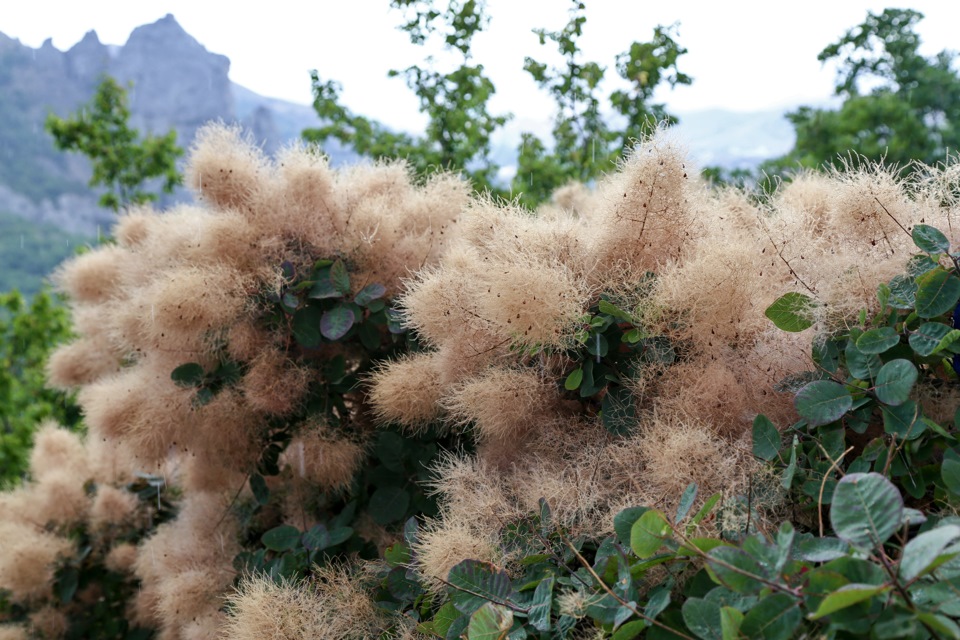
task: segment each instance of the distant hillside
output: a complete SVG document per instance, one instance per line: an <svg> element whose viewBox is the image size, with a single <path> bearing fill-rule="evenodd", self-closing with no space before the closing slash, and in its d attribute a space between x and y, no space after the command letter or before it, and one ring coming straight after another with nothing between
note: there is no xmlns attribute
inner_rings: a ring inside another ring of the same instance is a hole
<svg viewBox="0 0 960 640"><path fill-rule="evenodd" d="M63 260L74 255L79 247L96 242L96 238L89 238L68 233L56 226L32 221L7 213L0 213L0 293L16 288L29 296L39 290L45 278Z"/></svg>
<svg viewBox="0 0 960 640"><path fill-rule="evenodd" d="M86 186L91 171L85 158L56 151L43 125L48 112L67 115L89 100L104 72L131 86L130 99L133 125L144 131L163 132L175 128L180 146L189 147L197 129L209 120L240 122L268 152L298 136L302 128L320 123L310 108L262 97L229 81L229 58L208 51L182 28L171 14L159 21L135 29L122 47L104 45L93 30L67 52L56 49L49 40L36 50L0 33L0 212L9 212L29 220L50 223L76 234L95 235L97 225L109 226L113 214L97 206L96 197ZM328 151L335 162L355 157L333 144ZM187 198L185 191L171 200Z"/></svg>

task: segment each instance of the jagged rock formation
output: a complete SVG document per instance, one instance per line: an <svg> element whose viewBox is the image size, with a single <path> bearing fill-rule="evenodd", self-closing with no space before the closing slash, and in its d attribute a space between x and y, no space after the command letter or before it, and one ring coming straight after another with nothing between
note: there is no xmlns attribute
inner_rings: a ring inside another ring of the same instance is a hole
<svg viewBox="0 0 960 640"><path fill-rule="evenodd" d="M98 227L109 227L113 214L100 208L86 184L91 172L85 158L58 152L42 126L48 113L66 115L91 98L102 73L110 74L123 84L130 83L131 124L142 131L161 133L176 128L179 145L189 147L198 128L210 120L244 123L254 140L269 152L317 121L309 106L281 105L280 101L264 98L229 81L230 62L228 57L208 51L169 14L156 22L136 28L122 48L102 44L94 30L67 51L57 50L49 39L36 50L0 33L0 210L38 221L49 222L75 233L95 235ZM342 149L330 149L336 157L342 155Z"/></svg>

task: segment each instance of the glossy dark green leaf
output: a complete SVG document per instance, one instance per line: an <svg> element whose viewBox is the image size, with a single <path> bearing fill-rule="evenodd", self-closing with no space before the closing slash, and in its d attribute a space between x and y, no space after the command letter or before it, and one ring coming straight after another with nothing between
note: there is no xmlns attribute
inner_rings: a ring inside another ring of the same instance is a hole
<svg viewBox="0 0 960 640"><path fill-rule="evenodd" d="M263 477L259 474L251 474L249 482L251 490L256 500L259 505L264 505L269 502L270 492Z"/></svg>
<svg viewBox="0 0 960 640"><path fill-rule="evenodd" d="M918 377L917 367L907 359L895 359L884 364L877 376L874 390L878 399L882 402L891 405L900 405L907 401L915 383Z"/></svg>
<svg viewBox="0 0 960 640"><path fill-rule="evenodd" d="M458 610L469 615L488 602L507 603L514 597L514 592L509 576L489 563L472 560L465 560L453 567L450 571L447 578L448 586L447 590L451 601Z"/></svg>
<svg viewBox="0 0 960 640"><path fill-rule="evenodd" d="M916 311L921 318L934 318L954 309L960 297L960 278L941 268L937 268L922 275L917 278Z"/></svg>
<svg viewBox="0 0 960 640"><path fill-rule="evenodd" d="M909 337L908 341L910 345L917 354L924 357L933 354L940 344L940 342L953 330L948 325L938 322L923 323L915 332L913 332Z"/></svg>
<svg viewBox="0 0 960 640"><path fill-rule="evenodd" d="M899 405L881 405L885 433L897 436L901 440L914 440L927 430L927 425L922 421L917 403L911 400L907 401Z"/></svg>
<svg viewBox="0 0 960 640"><path fill-rule="evenodd" d="M960 452L954 449L947 449L944 454L941 466L941 477L945 486L950 492L956 496L960 496Z"/></svg>
<svg viewBox="0 0 960 640"><path fill-rule="evenodd" d="M884 364L876 354L865 354L861 352L853 341L849 341L845 350L845 361L846 367L852 377L862 380L870 380L876 377Z"/></svg>
<svg viewBox="0 0 960 640"><path fill-rule="evenodd" d="M923 224L916 224L912 230L911 235L916 246L926 253L931 254L941 254L949 252L950 244L946 236L938 229L929 225Z"/></svg>
<svg viewBox="0 0 960 640"><path fill-rule="evenodd" d="M322 309L318 306L311 304L305 306L294 313L292 321L292 329L294 338L300 346L307 348L315 348L319 346L321 342L320 324L322 316Z"/></svg>
<svg viewBox="0 0 960 640"><path fill-rule="evenodd" d="M790 292L780 297L769 307L765 310L765 314L779 329L790 332L800 332L812 326L814 322L814 317L812 311L814 304L813 300L808 296L797 292Z"/></svg>
<svg viewBox="0 0 960 640"><path fill-rule="evenodd" d="M684 622L695 635L702 640L722 640L721 625L721 606L715 602L699 598L688 598L683 604L681 610Z"/></svg>
<svg viewBox="0 0 960 640"><path fill-rule="evenodd" d="M265 547L271 550L280 552L292 549L299 544L301 533L296 527L289 525L281 525L269 530L262 535L261 540Z"/></svg>
<svg viewBox="0 0 960 640"><path fill-rule="evenodd" d="M747 611L741 624L740 631L745 637L769 640L787 640L793 637L802 620L802 614L799 600L784 593L775 593L762 599Z"/></svg>
<svg viewBox="0 0 960 640"><path fill-rule="evenodd" d="M904 505L900 493L888 479L877 473L855 473L844 476L838 483L834 492L830 512L830 520L836 535L861 550L869 551L884 543L899 529Z"/></svg>
<svg viewBox="0 0 960 640"><path fill-rule="evenodd" d="M345 264L342 260L338 259L330 267L330 280L336 290L343 296L349 295L351 289L349 274Z"/></svg>
<svg viewBox="0 0 960 640"><path fill-rule="evenodd" d="M899 574L902 581L909 582L936 569L936 568L960 555L960 546L945 553L945 550L960 538L960 526L953 524L941 524L940 526L917 535L906 544L902 553L899 566Z"/></svg>
<svg viewBox="0 0 960 640"><path fill-rule="evenodd" d="M633 525L640 517L644 513L650 509L649 507L641 506L631 507L621 510L614 518L614 528L618 541L625 547L630 545L631 530Z"/></svg>
<svg viewBox="0 0 960 640"><path fill-rule="evenodd" d="M174 369L171 374L171 378L178 386L187 387L199 386L202 382L204 377L204 368L198 363L191 362L179 366Z"/></svg>
<svg viewBox="0 0 960 640"><path fill-rule="evenodd" d="M913 310L916 303L917 284L915 280L915 276L899 275L893 278L890 282L890 297L888 303L891 307L904 310Z"/></svg>
<svg viewBox="0 0 960 640"><path fill-rule="evenodd" d="M891 327L882 327L865 331L856 341L857 348L864 354L879 354L884 352L891 348L900 342L900 335Z"/></svg>
<svg viewBox="0 0 960 640"><path fill-rule="evenodd" d="M542 580L537 586L534 592L533 598L528 611L528 618L531 625L540 632L548 632L551 628L551 611L553 599L553 591L555 579L551 576Z"/></svg>
<svg viewBox="0 0 960 640"><path fill-rule="evenodd" d="M385 525L400 521L406 515L410 502L410 494L401 487L393 486L385 486L377 489L371 496L368 509L371 517L378 524Z"/></svg>
<svg viewBox="0 0 960 640"><path fill-rule="evenodd" d="M836 421L846 413L852 407L853 399L848 389L844 386L830 380L823 380L810 383L798 392L794 400L795 407L800 415L812 426L820 426Z"/></svg>
<svg viewBox="0 0 960 640"><path fill-rule="evenodd" d="M815 612L809 616L813 619L818 619L836 612L884 593L890 589L891 585L877 585L853 583L841 587L824 598Z"/></svg>

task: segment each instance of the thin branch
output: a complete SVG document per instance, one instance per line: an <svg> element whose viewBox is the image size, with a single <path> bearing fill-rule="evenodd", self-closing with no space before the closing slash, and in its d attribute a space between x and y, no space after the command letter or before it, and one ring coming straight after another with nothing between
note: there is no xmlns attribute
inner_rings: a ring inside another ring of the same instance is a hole
<svg viewBox="0 0 960 640"><path fill-rule="evenodd" d="M823 500L823 495L826 483L831 473L840 463L847 454L854 449L853 445L843 452L836 460L832 460L823 446L818 441L818 445L826 457L831 460L832 464L825 473L819 490L817 508L818 506L818 513L819 535L822 539L824 535L823 514L822 510Z"/></svg>
<svg viewBox="0 0 960 640"><path fill-rule="evenodd" d="M875 195L875 200L889 217L899 226L907 236L912 237L910 233L889 211Z"/></svg>

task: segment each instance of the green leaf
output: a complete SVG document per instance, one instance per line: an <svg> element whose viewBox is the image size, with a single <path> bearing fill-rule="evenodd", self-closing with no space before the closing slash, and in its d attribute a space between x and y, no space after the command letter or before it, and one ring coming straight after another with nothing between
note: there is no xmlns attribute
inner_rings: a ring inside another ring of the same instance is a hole
<svg viewBox="0 0 960 640"><path fill-rule="evenodd" d="M909 400L899 405L881 405L885 433L897 436L901 440L914 440L926 431L927 426L920 418L918 406L915 401Z"/></svg>
<svg viewBox="0 0 960 640"><path fill-rule="evenodd" d="M960 526L951 524L945 524L938 527L919 534L907 543L904 548L901 556L899 573L902 580L909 582L932 571L959 554L960 549L952 553L942 554L946 548L960 537Z"/></svg>
<svg viewBox="0 0 960 640"><path fill-rule="evenodd" d="M251 490L258 504L262 506L269 502L270 492L263 477L259 474L251 474L249 482Z"/></svg>
<svg viewBox="0 0 960 640"><path fill-rule="evenodd" d="M916 312L922 318L932 318L943 314L954 309L960 296L960 280L956 276L942 268L938 268L921 275L916 279L918 287L916 298Z"/></svg>
<svg viewBox="0 0 960 640"><path fill-rule="evenodd" d="M759 593L765 586L761 581L766 573L757 560L740 548L725 546L719 546L708 552L707 567L717 581L735 592L750 595Z"/></svg>
<svg viewBox="0 0 960 640"><path fill-rule="evenodd" d="M632 525L640 518L640 516L651 508L640 505L636 507L631 507L621 510L614 518L614 529L619 542L625 546L629 546L630 542Z"/></svg>
<svg viewBox="0 0 960 640"><path fill-rule="evenodd" d="M953 449L949 449L945 451L941 467L941 477L947 489L956 496L960 496L960 453Z"/></svg>
<svg viewBox="0 0 960 640"><path fill-rule="evenodd" d="M846 413L852 407L853 399L847 388L835 382L827 380L813 381L801 389L795 397L794 402L797 411L812 426L821 426L836 421Z"/></svg>
<svg viewBox="0 0 960 640"><path fill-rule="evenodd" d="M767 417L762 414L758 414L753 422L752 433L752 451L754 456L762 460L769 462L778 457L781 446L781 437L779 432L775 426Z"/></svg>
<svg viewBox="0 0 960 640"><path fill-rule="evenodd" d="M75 566L69 564L64 566L57 572L56 591L61 603L66 604L72 601L75 595L79 585L80 575L79 569Z"/></svg>
<svg viewBox="0 0 960 640"><path fill-rule="evenodd" d="M634 523L631 529L630 546L638 558L645 559L653 555L671 535L672 531L668 522L664 515L656 510L648 510Z"/></svg>
<svg viewBox="0 0 960 640"><path fill-rule="evenodd" d="M600 299L598 306L600 312L614 317L624 322L633 323L634 321L632 315L622 310L613 304L606 300Z"/></svg>
<svg viewBox="0 0 960 640"><path fill-rule="evenodd" d="M797 470L797 454L798 440L797 436L794 436L791 446L789 462L782 475L781 482L781 486L785 489L790 489Z"/></svg>
<svg viewBox="0 0 960 640"><path fill-rule="evenodd" d="M571 372L566 379L564 384L565 390L573 391L579 388L584 376L584 372L582 367L579 367Z"/></svg>
<svg viewBox="0 0 960 640"><path fill-rule="evenodd" d="M350 329L353 325L355 318L353 310L346 306L341 304L323 313L320 322L320 330L323 336L330 340L338 340L344 336Z"/></svg>
<svg viewBox="0 0 960 640"><path fill-rule="evenodd" d="M746 638L761 638L767 640L786 640L792 637L802 621L802 615L798 600L784 593L775 593L762 599L747 612L741 624L740 631Z"/></svg>
<svg viewBox="0 0 960 640"><path fill-rule="evenodd" d="M612 636L612 640L632 640L638 637L647 626L646 621L641 619L628 622L619 628Z"/></svg>
<svg viewBox="0 0 960 640"><path fill-rule="evenodd" d="M686 516L689 512L696 498L698 490L697 484L695 482L691 482L685 489L680 499L674 521L678 525Z"/></svg>
<svg viewBox="0 0 960 640"><path fill-rule="evenodd" d="M346 267L343 261L339 259L330 266L330 280L334 287L340 295L344 296L349 295L351 287L349 275Z"/></svg>
<svg viewBox="0 0 960 640"><path fill-rule="evenodd" d="M456 609L451 602L447 601L436 613L432 621L433 627L433 631L441 637L445 637L452 624L464 615Z"/></svg>
<svg viewBox="0 0 960 640"><path fill-rule="evenodd" d="M179 366L174 369L171 374L171 378L178 386L185 387L193 387L198 386L202 383L204 376L204 368L198 363L191 362Z"/></svg>
<svg viewBox="0 0 960 640"><path fill-rule="evenodd" d="M908 337L909 344L918 355L925 357L933 354L939 348L941 341L953 330L948 325L938 322L929 322L922 325Z"/></svg>
<svg viewBox="0 0 960 640"><path fill-rule="evenodd" d="M845 351L845 365L851 376L858 379L865 380L869 380L875 378L883 364L880 358L875 354L864 354L857 347L855 343L851 340L847 344Z"/></svg>
<svg viewBox="0 0 960 640"><path fill-rule="evenodd" d="M857 347L863 354L879 354L884 352L891 348L900 342L900 335L891 327L881 327L869 330L860 335L856 342Z"/></svg>
<svg viewBox="0 0 960 640"><path fill-rule="evenodd" d="M874 390L879 400L889 405L900 405L907 401L915 383L918 377L918 371L913 363L905 359L896 359L888 362L883 366L877 376Z"/></svg>
<svg viewBox="0 0 960 640"><path fill-rule="evenodd" d="M824 598L815 612L809 615L811 619L818 619L874 597L889 590L891 585L877 585L853 583L841 587Z"/></svg>
<svg viewBox="0 0 960 640"><path fill-rule="evenodd" d="M721 606L715 602L699 598L688 598L683 604L681 610L684 622L695 635L703 640L722 640L721 625Z"/></svg>
<svg viewBox="0 0 960 640"><path fill-rule="evenodd" d="M689 533L709 514L722 498L722 493L716 493L708 498L688 524L687 527Z"/></svg>
<svg viewBox="0 0 960 640"><path fill-rule="evenodd" d="M944 615L928 612L922 612L917 614L917 619L919 621L938 633L943 637L956 639L960 639L960 625L950 618Z"/></svg>
<svg viewBox="0 0 960 640"><path fill-rule="evenodd" d="M882 475L877 473L853 473L845 476L838 482L833 495L830 513L831 524L837 536L859 549L869 551L884 543L899 529L904 505L900 493L892 483Z"/></svg>
<svg viewBox="0 0 960 640"><path fill-rule="evenodd" d="M322 299L339 298L343 296L337 289L331 280L330 273L330 268L322 268L315 273L315 282L308 296L314 299Z"/></svg>
<svg viewBox="0 0 960 640"><path fill-rule="evenodd" d="M911 235L916 246L926 253L931 254L941 254L949 252L950 244L946 236L937 228L924 224L917 224L912 230Z"/></svg>
<svg viewBox="0 0 960 640"><path fill-rule="evenodd" d="M321 342L320 325L322 314L322 309L314 304L309 304L295 311L292 321L292 327L293 337L300 346L307 348L315 348L319 346Z"/></svg>
<svg viewBox="0 0 960 640"><path fill-rule="evenodd" d="M377 489L371 496L368 509L371 517L377 524L384 525L399 521L406 515L410 502L410 494L401 487L393 486L385 486Z"/></svg>
<svg viewBox="0 0 960 640"><path fill-rule="evenodd" d="M472 614L467 630L467 640L503 640L508 634L513 622L513 615L510 609L501 605L497 605L491 602L487 602Z"/></svg>
<svg viewBox="0 0 960 640"><path fill-rule="evenodd" d="M848 555L850 551L850 545L846 542L838 538L825 536L802 539L797 545L797 553L804 560L808 562L827 562L834 559Z"/></svg>
<svg viewBox="0 0 960 640"><path fill-rule="evenodd" d="M607 431L612 434L621 436L629 434L637 424L635 399L629 388L622 386L613 385L609 386L601 404L602 416L602 422Z"/></svg>
<svg viewBox="0 0 960 640"><path fill-rule="evenodd" d="M509 577L505 572L496 569L493 564L472 560L465 560L453 567L447 576L448 590L451 601L458 610L469 615L488 602L505 603L510 601L515 594Z"/></svg>
<svg viewBox="0 0 960 640"><path fill-rule="evenodd" d="M540 632L548 632L551 628L551 618L552 598L555 581L554 577L550 576L541 581L536 587L528 613L528 618L531 625Z"/></svg>
<svg viewBox="0 0 960 640"><path fill-rule="evenodd" d="M890 282L890 297L888 304L892 307L903 310L913 310L916 303L917 284L915 278L917 276L899 275L893 278Z"/></svg>
<svg viewBox="0 0 960 640"><path fill-rule="evenodd" d="M377 283L373 283L366 286L357 293L354 299L354 303L361 306L366 306L375 300L382 298L386 291L386 289L384 285Z"/></svg>
<svg viewBox="0 0 960 640"><path fill-rule="evenodd" d="M765 314L779 329L790 332L801 332L814 324L814 317L811 311L814 305L814 301L809 296L795 292L790 292L780 297L769 307L765 310Z"/></svg>
<svg viewBox="0 0 960 640"><path fill-rule="evenodd" d="M745 615L733 607L725 606L721 608L721 630L722 640L738 640L742 637L740 633L740 629Z"/></svg>
<svg viewBox="0 0 960 640"><path fill-rule="evenodd" d="M289 525L281 525L269 530L262 535L261 540L265 547L271 550L280 552L292 549L299 544L301 533L296 527Z"/></svg>

